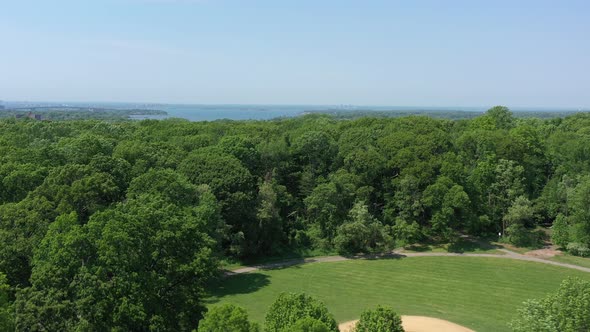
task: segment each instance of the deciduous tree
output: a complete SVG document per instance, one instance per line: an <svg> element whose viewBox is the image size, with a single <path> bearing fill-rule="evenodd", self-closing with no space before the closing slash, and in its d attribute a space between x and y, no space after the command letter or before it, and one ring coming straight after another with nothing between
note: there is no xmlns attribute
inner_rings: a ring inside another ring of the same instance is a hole
<svg viewBox="0 0 590 332"><path fill-rule="evenodd" d="M320 321L328 327L328 331L334 332L338 332L338 326L333 316L328 311L325 305L321 302L305 294L286 293L282 293L271 306L268 311L265 318L265 329L269 332L282 332L294 326L300 320L308 317Z"/></svg>
<svg viewBox="0 0 590 332"><path fill-rule="evenodd" d="M199 323L198 332L257 332L261 330L258 325L249 321L247 312L243 308L230 304L225 304L217 306L211 307L204 315L203 319Z"/></svg>

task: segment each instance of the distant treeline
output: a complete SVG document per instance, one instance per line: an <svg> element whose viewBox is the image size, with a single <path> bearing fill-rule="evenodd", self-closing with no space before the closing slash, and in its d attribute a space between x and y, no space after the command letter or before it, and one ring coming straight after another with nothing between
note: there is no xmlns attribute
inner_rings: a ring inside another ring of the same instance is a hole
<svg viewBox="0 0 590 332"><path fill-rule="evenodd" d="M484 114L484 112L470 111L450 111L416 110L388 110L384 111L364 110L320 110L316 111L308 111L304 114L323 114L330 115L338 119L354 119L364 117L372 117L391 118L413 116L426 116L439 119L449 119L453 120L472 119ZM582 112L574 111L514 111L512 115L516 118L534 118L547 119L564 117Z"/></svg>
<svg viewBox="0 0 590 332"><path fill-rule="evenodd" d="M29 114L40 115L42 120L85 120L89 119L110 121L123 120L129 119L133 116L166 116L167 112L159 110L141 109L111 109L103 108L81 107L32 107L30 108L24 108L0 110L0 118L16 118L21 117L26 118Z"/></svg>

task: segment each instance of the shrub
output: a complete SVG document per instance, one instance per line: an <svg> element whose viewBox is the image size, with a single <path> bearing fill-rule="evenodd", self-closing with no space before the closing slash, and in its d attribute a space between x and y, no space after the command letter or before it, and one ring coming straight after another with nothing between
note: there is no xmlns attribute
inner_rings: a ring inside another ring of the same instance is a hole
<svg viewBox="0 0 590 332"><path fill-rule="evenodd" d="M362 313L358 322L354 330L356 332L404 332L402 325L400 316L396 314L392 308L380 306L373 310L366 310Z"/></svg>
<svg viewBox="0 0 590 332"><path fill-rule="evenodd" d="M282 293L271 306L265 317L265 327L267 332L282 332L291 328L300 320L306 318L312 318L326 325L329 331L338 332L338 327L333 315L329 313L325 305L321 302L303 293L298 294L294 293Z"/></svg>
<svg viewBox="0 0 590 332"><path fill-rule="evenodd" d="M573 255L584 257L590 257L590 248L589 248L583 244L575 242L573 242L568 244L566 248L568 252L572 254Z"/></svg>

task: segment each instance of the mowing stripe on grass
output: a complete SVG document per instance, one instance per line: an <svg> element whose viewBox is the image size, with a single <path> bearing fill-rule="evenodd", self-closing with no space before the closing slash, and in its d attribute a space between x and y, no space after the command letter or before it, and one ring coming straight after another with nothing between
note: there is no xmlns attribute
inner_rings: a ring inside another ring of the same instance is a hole
<svg viewBox="0 0 590 332"><path fill-rule="evenodd" d="M379 304L392 306L399 314L429 316L449 320L478 331L509 331L507 324L514 316L516 308L526 299L543 297L546 293L555 291L564 277L573 276L590 279L590 274L572 269L526 261L481 257L410 257L394 259L372 260L352 260L337 262L301 265L274 270L258 271L228 277L211 290L211 303L228 302L240 305L247 309L253 320L262 322L269 306L281 292L305 292L323 301L339 322L356 319L364 309L374 307Z"/></svg>

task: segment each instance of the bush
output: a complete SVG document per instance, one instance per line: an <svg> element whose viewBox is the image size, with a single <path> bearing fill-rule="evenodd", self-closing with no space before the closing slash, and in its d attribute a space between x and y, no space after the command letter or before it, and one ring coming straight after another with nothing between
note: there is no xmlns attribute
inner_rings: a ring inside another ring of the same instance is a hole
<svg viewBox="0 0 590 332"><path fill-rule="evenodd" d="M219 306L213 307L205 314L203 319L199 323L199 332L257 332L261 330L256 323L251 323L248 319L247 313L243 308L230 304L224 304Z"/></svg>
<svg viewBox="0 0 590 332"><path fill-rule="evenodd" d="M584 257L590 257L590 248L583 244L575 242L573 242L568 244L566 248L568 252L572 254L573 255Z"/></svg>
<svg viewBox="0 0 590 332"><path fill-rule="evenodd" d="M358 322L354 330L356 332L404 332L400 316L396 314L392 308L380 306L373 310L366 310L362 313Z"/></svg>
<svg viewBox="0 0 590 332"><path fill-rule="evenodd" d="M265 317L265 327L267 332L283 332L293 327L302 319L307 318L311 318L322 323L332 332L338 332L338 327L333 315L329 313L325 305L321 302L303 293L298 294L294 293L282 293L271 306Z"/></svg>

